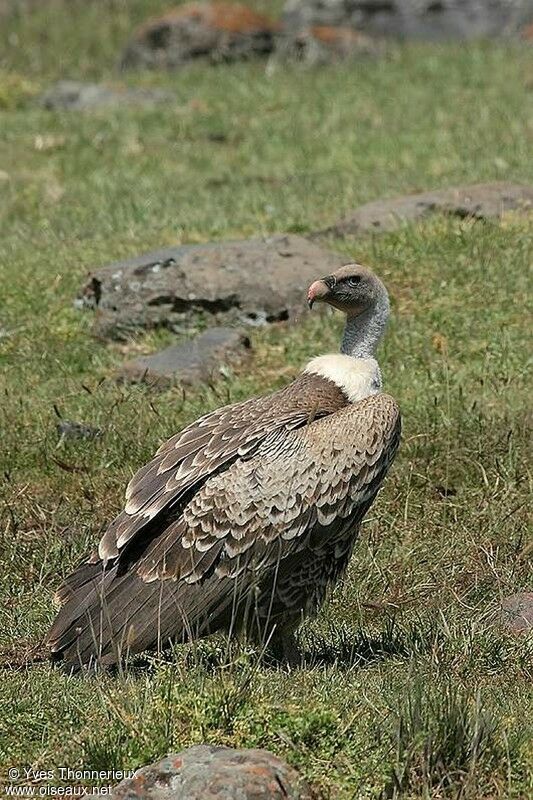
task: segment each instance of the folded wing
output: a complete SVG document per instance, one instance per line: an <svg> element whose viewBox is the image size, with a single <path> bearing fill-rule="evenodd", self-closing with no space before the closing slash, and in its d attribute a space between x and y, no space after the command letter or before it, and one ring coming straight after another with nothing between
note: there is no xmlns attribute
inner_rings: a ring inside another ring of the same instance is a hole
<svg viewBox="0 0 533 800"><path fill-rule="evenodd" d="M211 571L220 576L235 576L248 568L258 571L272 566L280 558L280 548L287 553L303 549L319 539L316 534L353 516L354 512L374 497L395 454L399 441L400 419L397 405L390 396L382 394L367 398L295 431L277 431L266 438L251 458L237 461L221 474L211 477L189 502L179 519L160 537L148 547L137 567L140 576L146 581L172 579L192 583L200 581Z"/></svg>
<svg viewBox="0 0 533 800"><path fill-rule="evenodd" d="M220 472L235 460L249 456L265 438L276 431L294 429L306 424L309 419L329 415L346 405L346 398L338 387L315 376L303 374L291 384L276 393L224 407L202 417L163 444L153 459L136 473L127 487L125 508L109 527L99 545L99 555L103 560L115 559L123 547L161 513L180 506L210 475Z"/></svg>

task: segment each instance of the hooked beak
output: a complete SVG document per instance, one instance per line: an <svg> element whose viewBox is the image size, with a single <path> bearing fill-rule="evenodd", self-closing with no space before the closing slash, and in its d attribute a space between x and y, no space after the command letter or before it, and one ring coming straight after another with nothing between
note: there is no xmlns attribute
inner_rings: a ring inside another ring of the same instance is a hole
<svg viewBox="0 0 533 800"><path fill-rule="evenodd" d="M307 299L309 309L312 309L315 302L321 302L325 300L329 293L331 287L328 284L329 278L318 280L312 283L308 290Z"/></svg>

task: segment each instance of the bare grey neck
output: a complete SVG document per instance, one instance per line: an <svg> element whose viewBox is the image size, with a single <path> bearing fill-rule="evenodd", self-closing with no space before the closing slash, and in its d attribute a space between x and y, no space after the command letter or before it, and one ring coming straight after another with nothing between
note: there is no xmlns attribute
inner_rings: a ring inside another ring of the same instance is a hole
<svg viewBox="0 0 533 800"><path fill-rule="evenodd" d="M380 339L384 331L389 317L390 309L388 296L385 291L377 300L374 305L359 315L347 317L343 338L341 344L341 353L349 355L355 358L373 358Z"/></svg>

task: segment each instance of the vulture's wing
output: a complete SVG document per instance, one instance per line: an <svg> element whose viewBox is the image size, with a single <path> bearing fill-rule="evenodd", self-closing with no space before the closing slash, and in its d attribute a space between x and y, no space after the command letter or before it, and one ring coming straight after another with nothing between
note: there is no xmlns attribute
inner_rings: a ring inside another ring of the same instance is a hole
<svg viewBox="0 0 533 800"><path fill-rule="evenodd" d="M100 542L98 555L105 560L116 558L122 548L142 529L161 512L176 508L211 475L224 469L235 460L249 457L261 442L275 431L295 429L304 425L311 419L333 413L346 404L346 398L337 386L316 376L303 374L291 384L275 393L221 408L202 417L164 443L157 452L154 458L136 473L127 487L125 508L111 524Z"/></svg>
<svg viewBox="0 0 533 800"><path fill-rule="evenodd" d="M212 573L221 577L234 577L249 569L258 574L276 564L286 556L307 548L327 546L337 530L345 529L347 520L359 519L373 500L397 450L400 433L400 414L396 402L388 395L380 394L369 397L295 431L276 431L264 440L250 459L238 460L222 473L211 477L192 498L181 515L145 552L135 568L144 581L172 579L192 584L199 583Z"/></svg>

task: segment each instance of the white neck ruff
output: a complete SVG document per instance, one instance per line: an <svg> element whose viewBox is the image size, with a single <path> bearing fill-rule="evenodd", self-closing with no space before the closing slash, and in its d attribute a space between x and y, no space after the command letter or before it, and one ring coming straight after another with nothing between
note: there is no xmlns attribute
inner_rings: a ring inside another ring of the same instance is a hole
<svg viewBox="0 0 533 800"><path fill-rule="evenodd" d="M328 354L313 358L304 368L304 372L314 374L333 382L343 391L350 403L354 403L368 396L380 393L382 386L381 373L377 361L373 358L357 358L344 354Z"/></svg>

